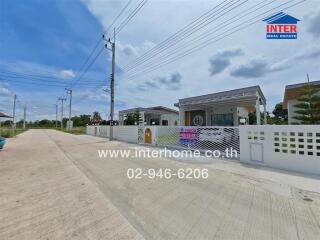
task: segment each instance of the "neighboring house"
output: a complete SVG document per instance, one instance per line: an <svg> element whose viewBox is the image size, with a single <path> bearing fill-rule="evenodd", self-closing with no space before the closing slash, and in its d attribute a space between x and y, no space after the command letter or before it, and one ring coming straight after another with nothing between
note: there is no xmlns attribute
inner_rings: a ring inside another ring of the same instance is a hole
<svg viewBox="0 0 320 240"><path fill-rule="evenodd" d="M303 87L305 87L308 83L306 82L304 83L295 84L291 85L287 85L285 88L284 98L283 105L283 109L287 109L288 111L288 124L300 123L298 122L300 121L292 118L298 114L295 113L296 109L294 106L295 105L298 103L298 99L299 99L301 95L299 93ZM313 82L309 82L309 84L315 85L319 85L320 87L320 81L311 81Z"/></svg>
<svg viewBox="0 0 320 240"><path fill-rule="evenodd" d="M142 107L135 108L119 111L119 123L120 125L124 125L124 121L128 115L133 114L138 111L139 111L141 123L145 125L168 125L172 126L178 124L178 115L179 117L178 111L168 108L161 106L155 106L157 107L141 108Z"/></svg>
<svg viewBox="0 0 320 240"><path fill-rule="evenodd" d="M260 125L260 106L264 105L264 112L266 112L266 100L259 85L250 87L215 93L199 96L181 99L174 105L179 108L179 125L184 126L237 126L241 124L249 124L248 114L255 110L257 113L257 121ZM264 121L266 125L266 113L265 115Z"/></svg>

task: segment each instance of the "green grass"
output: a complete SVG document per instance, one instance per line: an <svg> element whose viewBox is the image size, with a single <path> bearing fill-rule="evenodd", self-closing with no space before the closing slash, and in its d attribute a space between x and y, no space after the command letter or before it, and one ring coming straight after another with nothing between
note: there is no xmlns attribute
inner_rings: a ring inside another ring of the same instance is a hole
<svg viewBox="0 0 320 240"><path fill-rule="evenodd" d="M28 130L24 129L17 128L14 133L11 128L5 128L1 127L0 130L0 136L4 137L5 138L11 138L16 136Z"/></svg>
<svg viewBox="0 0 320 240"><path fill-rule="evenodd" d="M177 135L167 135L163 136L158 136L157 139L157 143L160 144L179 144L179 136Z"/></svg>
<svg viewBox="0 0 320 240"><path fill-rule="evenodd" d="M65 129L58 128L57 130L67 133L78 135L86 134L86 127L75 127L71 130L73 131L68 131Z"/></svg>

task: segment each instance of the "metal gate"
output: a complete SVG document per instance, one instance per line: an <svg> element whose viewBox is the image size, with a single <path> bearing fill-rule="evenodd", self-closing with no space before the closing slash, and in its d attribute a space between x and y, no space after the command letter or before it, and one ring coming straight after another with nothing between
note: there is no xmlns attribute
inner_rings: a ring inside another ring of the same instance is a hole
<svg viewBox="0 0 320 240"><path fill-rule="evenodd" d="M172 148L175 149L183 149L198 150L202 152L213 152L220 153L221 157L232 158L239 159L240 155L240 146L239 127L224 127L212 126L204 127L182 126L139 126L139 131L138 138L140 144L146 144L145 139L145 133L146 129L150 129L152 133L152 139L151 144L154 145Z"/></svg>

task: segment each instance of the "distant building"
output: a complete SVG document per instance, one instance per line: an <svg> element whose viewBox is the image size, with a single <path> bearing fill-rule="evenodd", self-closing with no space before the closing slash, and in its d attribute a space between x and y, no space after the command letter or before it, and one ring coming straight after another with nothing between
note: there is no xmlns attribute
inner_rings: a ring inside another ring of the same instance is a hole
<svg viewBox="0 0 320 240"><path fill-rule="evenodd" d="M179 117L178 111L165 107L161 106L157 106L155 107L143 108L141 107L123 110L119 112L119 124L124 126L124 122L128 115L131 115L139 111L140 117L140 123L135 123L137 124L152 125L160 125L164 126L167 125L171 126L179 124L178 123L178 115Z"/></svg>
<svg viewBox="0 0 320 240"><path fill-rule="evenodd" d="M299 92L300 92L302 88L306 86L307 84L318 85L320 86L320 81L314 81L307 83L308 82L296 84L291 85L287 85L285 88L284 98L283 105L283 109L287 109L288 111L288 124L300 123L299 122L299 120L292 118L298 114L295 113L296 109L294 106L295 105L298 103L298 100L301 96Z"/></svg>
<svg viewBox="0 0 320 240"><path fill-rule="evenodd" d="M179 125L184 126L237 126L241 124L249 124L249 119L248 114L255 110L258 114L258 124L260 124L260 107L262 104L264 108L264 112L266 112L266 99L259 86L250 87L244 88L221 92L199 96L181 99L174 105L179 108ZM264 121L266 125L266 116Z"/></svg>

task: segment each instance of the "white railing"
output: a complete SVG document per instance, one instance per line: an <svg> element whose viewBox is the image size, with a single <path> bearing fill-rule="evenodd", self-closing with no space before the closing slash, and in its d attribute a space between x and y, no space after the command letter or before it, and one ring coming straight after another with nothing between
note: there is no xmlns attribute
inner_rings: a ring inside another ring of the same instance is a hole
<svg viewBox="0 0 320 240"><path fill-rule="evenodd" d="M241 154L240 161L245 163L262 165L275 168L300 172L320 175L320 125L263 125L261 126L240 126L240 148Z"/></svg>

